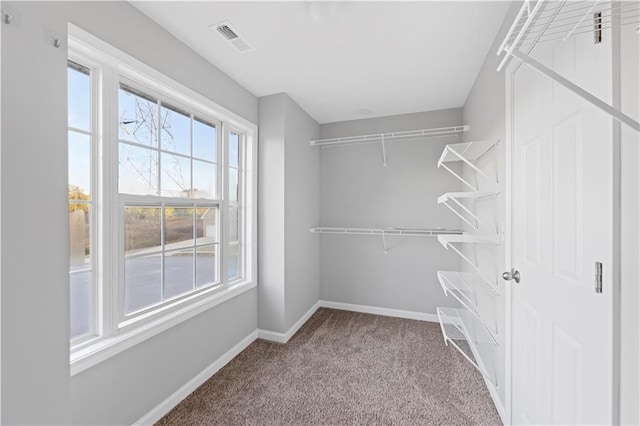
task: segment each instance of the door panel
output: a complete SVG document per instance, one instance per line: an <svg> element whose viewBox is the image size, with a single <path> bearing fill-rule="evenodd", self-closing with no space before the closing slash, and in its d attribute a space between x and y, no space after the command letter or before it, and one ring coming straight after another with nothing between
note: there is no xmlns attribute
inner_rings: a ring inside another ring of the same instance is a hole
<svg viewBox="0 0 640 426"><path fill-rule="evenodd" d="M538 311L530 305L524 302L522 311L523 317L523 325L521 333L532 337L524 343L522 354L522 380L520 384L523 390L523 415L524 423L531 424L537 424L539 408L538 391L540 387L540 370L539 343L541 338L540 333L540 315Z"/></svg>
<svg viewBox="0 0 640 426"><path fill-rule="evenodd" d="M590 423L607 424L612 422L612 288L610 271L612 247L612 138L611 119L561 86L522 64L512 77L513 96L512 115L512 265L521 273L521 283L512 285L512 381L512 419L514 424L573 424ZM602 44L594 45L592 35L588 33L563 42L542 44L531 53L534 58L607 101L611 98L611 36L605 31ZM594 262L605 264L604 293L596 294L594 290Z"/></svg>
<svg viewBox="0 0 640 426"><path fill-rule="evenodd" d="M553 126L553 135L552 144L554 168L553 172L554 248L554 273L576 283L580 278L581 272L582 222L582 162L578 159L582 158L582 144L580 114L576 113Z"/></svg>
<svg viewBox="0 0 640 426"><path fill-rule="evenodd" d="M524 260L529 264L538 266L541 262L541 232L542 228L541 219L542 197L541 185L542 177L542 147L540 138L534 138L532 141L523 147L524 181L524 196L522 209L524 214L524 235L525 247Z"/></svg>
<svg viewBox="0 0 640 426"><path fill-rule="evenodd" d="M553 374L551 399L552 403L552 418L554 424L575 424L580 423L578 419L582 410L580 406L581 402L581 357L582 349L580 344L575 339L556 324L554 324L552 334L552 346L553 350L552 361L552 370Z"/></svg>

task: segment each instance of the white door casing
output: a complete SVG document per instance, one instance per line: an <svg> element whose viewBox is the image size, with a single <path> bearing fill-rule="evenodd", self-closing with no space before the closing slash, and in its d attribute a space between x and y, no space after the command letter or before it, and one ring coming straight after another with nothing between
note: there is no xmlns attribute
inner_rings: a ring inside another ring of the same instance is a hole
<svg viewBox="0 0 640 426"><path fill-rule="evenodd" d="M512 160L511 263L521 273L521 282L508 284L512 287L512 419L513 424L608 424L612 422L612 355L613 351L612 318L613 177L612 172L613 133L611 118L550 79L525 65L511 68L512 74L507 76L511 97ZM611 100L611 35L605 31L602 43L594 45L592 34L587 33L559 42L538 45L529 55L607 102ZM603 293L595 293L595 261L603 264Z"/></svg>

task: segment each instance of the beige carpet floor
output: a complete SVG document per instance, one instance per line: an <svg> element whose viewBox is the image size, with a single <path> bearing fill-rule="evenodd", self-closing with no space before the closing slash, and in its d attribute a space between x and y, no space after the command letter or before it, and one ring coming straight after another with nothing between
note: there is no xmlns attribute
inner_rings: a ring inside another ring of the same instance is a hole
<svg viewBox="0 0 640 426"><path fill-rule="evenodd" d="M440 425L501 424L481 376L453 347L444 345L439 324L320 308L286 345L257 340L160 420L159 425L326 425L349 424Z"/></svg>

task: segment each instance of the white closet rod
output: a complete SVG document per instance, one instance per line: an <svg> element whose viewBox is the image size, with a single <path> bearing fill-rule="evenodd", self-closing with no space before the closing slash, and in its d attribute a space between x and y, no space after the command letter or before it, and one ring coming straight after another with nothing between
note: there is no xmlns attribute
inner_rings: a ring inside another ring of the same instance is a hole
<svg viewBox="0 0 640 426"><path fill-rule="evenodd" d="M570 90L575 94L581 97L594 106L600 109L622 123L626 124L637 132L640 132L640 123L588 92L532 58L518 51L514 51L512 55L539 72L549 77Z"/></svg>

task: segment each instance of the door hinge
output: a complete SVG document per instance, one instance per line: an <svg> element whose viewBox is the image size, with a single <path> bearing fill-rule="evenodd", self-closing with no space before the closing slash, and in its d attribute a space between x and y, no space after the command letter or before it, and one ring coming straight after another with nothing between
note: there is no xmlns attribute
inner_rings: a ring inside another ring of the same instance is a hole
<svg viewBox="0 0 640 426"><path fill-rule="evenodd" d="M602 293L603 290L602 285L602 263L600 262L596 262L595 265L595 292L598 293Z"/></svg>
<svg viewBox="0 0 640 426"><path fill-rule="evenodd" d="M594 13L594 44L598 44L602 42L602 12L596 12L598 13Z"/></svg>

